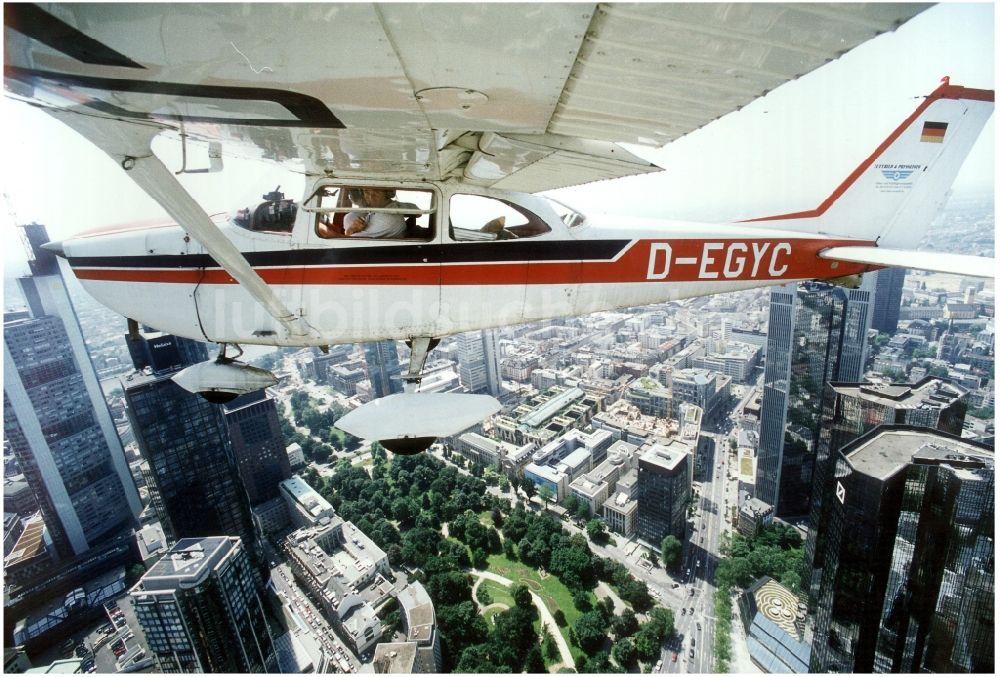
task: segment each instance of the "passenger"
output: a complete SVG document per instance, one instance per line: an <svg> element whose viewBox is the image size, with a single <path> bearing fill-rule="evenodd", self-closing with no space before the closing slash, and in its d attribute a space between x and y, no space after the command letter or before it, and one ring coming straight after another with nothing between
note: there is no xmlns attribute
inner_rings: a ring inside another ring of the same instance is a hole
<svg viewBox="0 0 1000 677"><path fill-rule="evenodd" d="M324 238L345 237L345 223L352 214L355 218L361 214L357 212L351 212L345 213L341 212L332 214L329 222L322 221L318 224L317 231L320 237ZM361 194L361 189L355 188L348 188L340 192L337 202L335 207L342 208L349 206L360 207L364 206Z"/></svg>
<svg viewBox="0 0 1000 677"><path fill-rule="evenodd" d="M349 236L376 238L397 238L404 237L406 233L406 215L383 212L350 212L345 219L345 233ZM361 188L361 206L371 208L384 208L417 209L416 205L409 203L399 203L394 200L395 195L393 190L381 188Z"/></svg>

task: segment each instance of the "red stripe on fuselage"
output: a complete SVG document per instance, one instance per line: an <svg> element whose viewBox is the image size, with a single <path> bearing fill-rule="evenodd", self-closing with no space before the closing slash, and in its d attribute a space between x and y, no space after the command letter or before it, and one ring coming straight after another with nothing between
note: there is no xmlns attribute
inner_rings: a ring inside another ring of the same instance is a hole
<svg viewBox="0 0 1000 677"><path fill-rule="evenodd" d="M613 261L519 261L487 263L435 263L399 265L306 266L254 268L266 283L276 285L426 285L430 286L530 284L534 285L657 282L741 281L758 280L765 282L798 279L820 279L860 273L876 267L819 259L818 252L829 247L845 245L870 245L874 243L845 240L795 239L769 239L738 240L639 240L630 245L618 259ZM154 269L81 267L73 270L79 279L119 282L194 284L236 284L235 280L223 269Z"/></svg>

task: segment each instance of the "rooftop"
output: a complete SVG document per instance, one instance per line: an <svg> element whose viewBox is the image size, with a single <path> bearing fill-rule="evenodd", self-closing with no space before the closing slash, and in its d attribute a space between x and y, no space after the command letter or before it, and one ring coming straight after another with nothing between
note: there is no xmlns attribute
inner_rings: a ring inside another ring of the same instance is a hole
<svg viewBox="0 0 1000 677"><path fill-rule="evenodd" d="M181 539L159 560L145 573L140 582L143 591L164 590L192 587L201 583L218 564L240 546L240 537L224 537L187 538Z"/></svg>
<svg viewBox="0 0 1000 677"><path fill-rule="evenodd" d="M929 375L916 384L831 383L831 387L839 394L856 397L897 409L944 408L968 393L964 388Z"/></svg>
<svg viewBox="0 0 1000 677"><path fill-rule="evenodd" d="M880 427L845 448L846 460L859 472L883 480L895 475L911 463L929 463L969 468L994 467L994 455L989 449L930 429L906 427Z"/></svg>

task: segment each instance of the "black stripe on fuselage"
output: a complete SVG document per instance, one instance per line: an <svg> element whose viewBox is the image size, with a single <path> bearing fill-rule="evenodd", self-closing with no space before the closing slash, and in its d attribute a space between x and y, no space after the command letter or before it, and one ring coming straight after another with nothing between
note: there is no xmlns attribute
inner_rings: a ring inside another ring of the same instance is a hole
<svg viewBox="0 0 1000 677"><path fill-rule="evenodd" d="M545 241L452 243L448 244L426 243L368 247L340 247L316 249L257 252L245 252L244 256L252 267L292 267L307 266L404 264L430 262L448 264L475 263L591 261L611 261L627 247L631 240L613 240L557 241ZM68 257L71 267L102 268L159 268L164 269L221 268L208 254L152 255L140 256Z"/></svg>

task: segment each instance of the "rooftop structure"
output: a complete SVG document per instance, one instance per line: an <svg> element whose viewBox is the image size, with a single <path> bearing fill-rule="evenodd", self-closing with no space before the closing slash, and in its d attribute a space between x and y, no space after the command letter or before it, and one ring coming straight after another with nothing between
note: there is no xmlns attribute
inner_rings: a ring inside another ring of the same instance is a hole
<svg viewBox="0 0 1000 677"><path fill-rule="evenodd" d="M739 598L738 602L751 660L766 673L808 673L810 647L803 640L802 628L806 611L794 594L769 577L762 577L753 583Z"/></svg>

